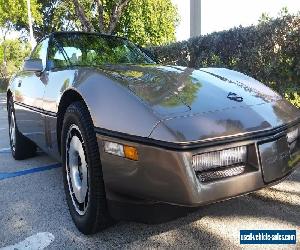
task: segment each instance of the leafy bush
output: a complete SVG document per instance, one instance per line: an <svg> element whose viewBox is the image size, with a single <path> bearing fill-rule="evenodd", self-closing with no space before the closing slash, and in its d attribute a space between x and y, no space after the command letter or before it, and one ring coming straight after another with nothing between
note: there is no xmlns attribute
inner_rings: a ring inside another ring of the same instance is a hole
<svg viewBox="0 0 300 250"><path fill-rule="evenodd" d="M298 89L287 89L285 92L285 93L284 97L291 102L291 103L300 108L300 95L299 86Z"/></svg>
<svg viewBox="0 0 300 250"><path fill-rule="evenodd" d="M0 84L1 82L1 77L3 82L4 81L6 82L1 84L5 87L5 83L7 84L8 79L15 73L19 70L23 64L25 58L29 55L30 51L30 47L28 42L24 42L18 39L7 39L9 40L2 41L0 44Z"/></svg>
<svg viewBox="0 0 300 250"><path fill-rule="evenodd" d="M296 106L300 107L300 18L300 14L292 15L284 13L281 17L262 21L256 26L234 28L227 31L217 32L204 36L189 39L191 40L171 44L167 46L149 48L161 64L173 64L195 68L210 67L225 67L242 72L255 78L268 85L289 99Z"/></svg>

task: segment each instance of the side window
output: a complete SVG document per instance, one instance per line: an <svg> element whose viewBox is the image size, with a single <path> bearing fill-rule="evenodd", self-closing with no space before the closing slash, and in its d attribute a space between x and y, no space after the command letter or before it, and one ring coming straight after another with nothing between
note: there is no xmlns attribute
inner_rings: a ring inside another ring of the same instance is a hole
<svg viewBox="0 0 300 250"><path fill-rule="evenodd" d="M66 67L70 64L65 60L65 56L62 53L57 47L58 46L53 45L50 47L49 54L49 61L50 69L57 68L61 68Z"/></svg>
<svg viewBox="0 0 300 250"><path fill-rule="evenodd" d="M49 59L51 66L51 68L59 68L66 67L72 65L80 65L80 64L82 60L82 53L80 49L75 47L67 46L62 47L60 51L56 45L54 45L50 47L49 55Z"/></svg>
<svg viewBox="0 0 300 250"><path fill-rule="evenodd" d="M41 59L43 63L44 69L46 66L47 56L47 52L48 48L49 38L48 38L44 40L37 45L32 53L30 58L33 59Z"/></svg>
<svg viewBox="0 0 300 250"><path fill-rule="evenodd" d="M50 45L49 50L49 57L48 55L50 69L51 68L62 68L74 65L81 65L82 59L82 53L83 55L81 48L71 43L70 45L68 39L63 37L64 38L60 38L58 43L55 43L55 39Z"/></svg>

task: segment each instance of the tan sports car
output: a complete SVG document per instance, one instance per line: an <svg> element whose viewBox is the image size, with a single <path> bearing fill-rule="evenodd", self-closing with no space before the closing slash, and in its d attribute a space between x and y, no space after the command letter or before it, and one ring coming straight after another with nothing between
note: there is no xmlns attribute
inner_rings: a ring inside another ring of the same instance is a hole
<svg viewBox="0 0 300 250"><path fill-rule="evenodd" d="M39 43L25 62L23 70L11 79L7 92L7 101L10 141L13 157L18 160L34 156L37 146L62 162L65 191L71 216L79 230L87 235L108 227L116 216L113 204L142 204L154 207L158 204L169 204L185 207L195 207L245 194L276 183L290 174L299 165L300 157L300 111L265 85L239 72L221 68L203 68L198 70L184 67L159 65L127 39L93 33L66 32L50 34Z"/></svg>

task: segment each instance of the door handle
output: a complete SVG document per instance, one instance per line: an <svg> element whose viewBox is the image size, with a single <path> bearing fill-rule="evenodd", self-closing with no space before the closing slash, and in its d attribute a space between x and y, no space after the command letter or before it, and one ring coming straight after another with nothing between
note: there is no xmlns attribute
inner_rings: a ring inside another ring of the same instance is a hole
<svg viewBox="0 0 300 250"><path fill-rule="evenodd" d="M21 87L22 83L22 81L20 79L18 82L18 87Z"/></svg>

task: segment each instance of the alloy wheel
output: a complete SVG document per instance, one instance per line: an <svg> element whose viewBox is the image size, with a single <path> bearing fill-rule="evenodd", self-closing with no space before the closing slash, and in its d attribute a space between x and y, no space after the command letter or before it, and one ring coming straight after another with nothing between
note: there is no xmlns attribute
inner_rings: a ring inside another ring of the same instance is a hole
<svg viewBox="0 0 300 250"><path fill-rule="evenodd" d="M12 150L15 151L16 139L16 126L14 113L15 112L11 111L10 116L9 129L10 141Z"/></svg>
<svg viewBox="0 0 300 250"><path fill-rule="evenodd" d="M70 194L75 209L79 215L84 215L87 209L89 200L89 188L88 169L88 165L86 159L85 149L84 144L81 133L77 125L72 125L69 130L67 135L66 144L66 168L67 180Z"/></svg>

